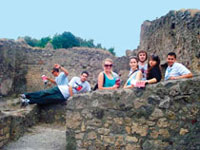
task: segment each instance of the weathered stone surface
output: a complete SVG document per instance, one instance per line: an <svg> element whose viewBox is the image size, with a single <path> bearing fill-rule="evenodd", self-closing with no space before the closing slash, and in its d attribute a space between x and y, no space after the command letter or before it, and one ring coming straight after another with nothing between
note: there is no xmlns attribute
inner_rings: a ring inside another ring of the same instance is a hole
<svg viewBox="0 0 200 150"><path fill-rule="evenodd" d="M163 114L162 110L161 110L157 108L156 108L152 114L151 115L151 120L153 120L157 119L161 117L163 117L164 114Z"/></svg>
<svg viewBox="0 0 200 150"><path fill-rule="evenodd" d="M83 121L81 125L81 132L85 132L86 131L86 127L84 121Z"/></svg>
<svg viewBox="0 0 200 150"><path fill-rule="evenodd" d="M95 132L93 131L89 133L88 134L87 140L88 139L89 140L93 140L97 138L97 136Z"/></svg>
<svg viewBox="0 0 200 150"><path fill-rule="evenodd" d="M159 105L159 108L165 108L165 109L169 108L170 104L170 98L167 96L165 96L163 100L162 99Z"/></svg>
<svg viewBox="0 0 200 150"><path fill-rule="evenodd" d="M101 140L104 142L108 143L109 144L114 144L115 140L115 137L111 136L101 136Z"/></svg>
<svg viewBox="0 0 200 150"><path fill-rule="evenodd" d="M135 137L127 136L126 139L127 142L132 142L137 143L138 141L139 140Z"/></svg>
<svg viewBox="0 0 200 150"><path fill-rule="evenodd" d="M159 132L160 136L161 135L165 138L171 137L170 136L169 131L166 129L160 129Z"/></svg>
<svg viewBox="0 0 200 150"><path fill-rule="evenodd" d="M52 104L54 105L40 106L39 107L40 111L40 115L39 118L40 122L49 123L53 123L55 122L63 125L64 124L66 123L66 105L64 104L56 104L58 105Z"/></svg>
<svg viewBox="0 0 200 150"><path fill-rule="evenodd" d="M0 149L6 144L11 141L13 140L17 140L20 137L26 132L28 128L38 123L39 119L39 111L38 107L34 106L30 106L25 109L17 107L17 106L7 106L11 104L7 103L5 107L7 108L5 108L1 106L0 109L1 110L0 117ZM14 105L14 103L12 103L12 105ZM12 108L14 109L11 109Z"/></svg>
<svg viewBox="0 0 200 150"><path fill-rule="evenodd" d="M99 134L104 135L108 135L110 133L110 129L103 128L99 128L97 131Z"/></svg>
<svg viewBox="0 0 200 150"><path fill-rule="evenodd" d="M157 123L158 127L163 128L165 128L169 126L169 125L166 118L160 118Z"/></svg>
<svg viewBox="0 0 200 150"><path fill-rule="evenodd" d="M175 113L171 111L167 111L167 117L172 120L174 120L176 117Z"/></svg>
<svg viewBox="0 0 200 150"><path fill-rule="evenodd" d="M126 146L126 150L141 150L141 148L139 144L138 145L132 144L127 144Z"/></svg>
<svg viewBox="0 0 200 150"><path fill-rule="evenodd" d="M179 133L180 135L184 135L189 132L188 129L181 128Z"/></svg>
<svg viewBox="0 0 200 150"><path fill-rule="evenodd" d="M142 24L141 29L140 44L138 48L138 50L146 50L149 54L154 53L155 53L162 59L164 64L166 57L166 55L171 51L172 51L176 52L178 60L187 66L191 69L196 72L200 72L200 68L199 61L200 63L199 46L200 39L199 32L199 12L200 10L194 10L192 9L190 10L170 11L168 14L152 21L146 21ZM132 54L137 53L137 51L133 51ZM191 15L191 14L195 14L196 15ZM129 51L129 55L131 55L130 53Z"/></svg>
<svg viewBox="0 0 200 150"><path fill-rule="evenodd" d="M130 134L132 133L131 127L127 126L125 128L127 133Z"/></svg>
<svg viewBox="0 0 200 150"><path fill-rule="evenodd" d="M137 123L133 123L132 128L132 132L133 134L136 133L140 135L141 136L146 136L148 133L148 126L139 124Z"/></svg>
<svg viewBox="0 0 200 150"><path fill-rule="evenodd" d="M122 125L123 123L123 119L121 118L114 118L114 122L117 124Z"/></svg>
<svg viewBox="0 0 200 150"><path fill-rule="evenodd" d="M83 139L84 135L84 133L79 133L75 135L75 137L78 141L79 140Z"/></svg>
<svg viewBox="0 0 200 150"><path fill-rule="evenodd" d="M92 126L99 127L103 124L102 123L100 120L96 119L91 119L93 120L88 120L86 123L87 126Z"/></svg>
<svg viewBox="0 0 200 150"><path fill-rule="evenodd" d="M80 113L76 112L72 113L70 113L66 115L66 124L67 128L74 128L72 129L78 128L78 127L81 123L82 118L81 117Z"/></svg>
<svg viewBox="0 0 200 150"><path fill-rule="evenodd" d="M77 141L83 145L79 144L78 148L94 149L125 149L151 150L170 149L181 149L185 150L190 148L195 149L199 148L199 143L198 139L200 138L199 134L200 126L199 118L200 114L200 95L197 91L194 94L193 90L200 89L200 84L195 84L200 82L200 76L191 79L176 81L172 81L162 82L156 85L148 85L142 95L136 96L134 90L124 90L104 92L98 92L82 95L85 100L86 95L88 99L84 101L81 96L74 96L67 105L67 114L70 118L74 118L68 114L80 114L81 117L80 124L77 128L70 128L75 134L76 132ZM164 99L170 99L170 104L168 108L160 108L160 102ZM177 90L179 94L173 93L169 94L171 90L170 87L174 88L181 87ZM176 97L183 97L186 93L190 100L181 99L177 101ZM83 109L78 106L84 105L87 104ZM186 83L188 87L184 87L184 83ZM190 96L197 97L191 99ZM122 98L119 98L119 92ZM155 95L159 92L159 96ZM77 103L81 105L76 105ZM72 111L72 106L74 106Z"/></svg>
<svg viewBox="0 0 200 150"><path fill-rule="evenodd" d="M150 133L150 135L153 139L157 139L159 134L159 132L154 130Z"/></svg>
<svg viewBox="0 0 200 150"><path fill-rule="evenodd" d="M126 144L123 136L119 135L120 136L116 136L115 148L116 147L120 147L125 145Z"/></svg>

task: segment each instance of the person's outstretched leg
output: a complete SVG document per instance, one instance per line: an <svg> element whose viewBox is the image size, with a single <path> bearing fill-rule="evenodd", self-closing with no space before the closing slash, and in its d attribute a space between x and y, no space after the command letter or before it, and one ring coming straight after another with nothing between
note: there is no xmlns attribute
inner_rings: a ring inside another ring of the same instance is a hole
<svg viewBox="0 0 200 150"><path fill-rule="evenodd" d="M24 94L26 98L31 100L32 99L41 99L43 97L54 94L57 92L58 87L57 86L46 90L39 91L30 93L24 93Z"/></svg>
<svg viewBox="0 0 200 150"><path fill-rule="evenodd" d="M40 98L35 98L37 99L32 98L28 99L30 100L29 103L30 104L36 104L34 103L42 105L47 104L53 104L60 103L66 101L66 100L63 96L58 87L56 87L50 90L53 90L47 93L49 94L44 95Z"/></svg>

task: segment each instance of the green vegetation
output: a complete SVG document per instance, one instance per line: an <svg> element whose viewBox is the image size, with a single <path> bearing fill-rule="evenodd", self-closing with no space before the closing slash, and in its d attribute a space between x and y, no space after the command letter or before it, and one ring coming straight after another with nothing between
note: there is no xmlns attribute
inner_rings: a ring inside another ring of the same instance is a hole
<svg viewBox="0 0 200 150"><path fill-rule="evenodd" d="M102 45L98 43L97 45L94 44L94 40L90 39L91 40L86 40L79 37L74 36L71 32L64 32L61 34L56 34L52 37L54 38L48 37L44 37L38 40L39 39L35 39L28 36L23 37L19 37L19 38L23 38L27 44L33 47L39 47L44 48L49 41L52 45L53 45L54 49L63 48L65 48L80 47L98 48L103 49L108 51L115 56L114 48L112 47L108 49L102 47Z"/></svg>

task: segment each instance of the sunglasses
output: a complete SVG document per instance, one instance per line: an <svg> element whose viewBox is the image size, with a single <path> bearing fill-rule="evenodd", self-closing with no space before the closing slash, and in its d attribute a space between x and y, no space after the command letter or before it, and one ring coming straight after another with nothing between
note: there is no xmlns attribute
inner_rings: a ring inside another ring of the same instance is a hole
<svg viewBox="0 0 200 150"><path fill-rule="evenodd" d="M112 64L104 64L104 67L112 67Z"/></svg>

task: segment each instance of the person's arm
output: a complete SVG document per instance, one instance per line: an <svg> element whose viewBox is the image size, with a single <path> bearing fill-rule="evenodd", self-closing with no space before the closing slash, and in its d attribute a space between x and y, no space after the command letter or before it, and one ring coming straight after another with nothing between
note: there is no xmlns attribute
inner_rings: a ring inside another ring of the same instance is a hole
<svg viewBox="0 0 200 150"><path fill-rule="evenodd" d="M178 64L178 67L175 68L179 75L177 76L173 76L169 78L169 79L173 80L187 78L192 78L193 76L193 75L189 69L187 68L182 64Z"/></svg>
<svg viewBox="0 0 200 150"><path fill-rule="evenodd" d="M56 84L55 80L52 79L47 77L46 79L51 82L51 83Z"/></svg>
<svg viewBox="0 0 200 150"><path fill-rule="evenodd" d="M59 64L55 64L54 67L58 68L64 72L67 77L69 73L68 70L63 67Z"/></svg>
<svg viewBox="0 0 200 150"><path fill-rule="evenodd" d="M89 83L88 82L87 91L88 92L92 91L91 90L91 87Z"/></svg>
<svg viewBox="0 0 200 150"><path fill-rule="evenodd" d="M154 68L150 71L151 75L152 78L145 81L146 83L151 84L156 83L160 81L162 77L161 72L159 69L160 68Z"/></svg>
<svg viewBox="0 0 200 150"><path fill-rule="evenodd" d="M139 70L136 76L136 81L140 81L142 78L142 72L140 71Z"/></svg>
<svg viewBox="0 0 200 150"><path fill-rule="evenodd" d="M72 86L69 86L69 92L70 96L73 96L73 91Z"/></svg>
<svg viewBox="0 0 200 150"><path fill-rule="evenodd" d="M168 79L174 80L178 79L191 78L193 77L193 74L191 73L189 73L187 74L175 77L171 77Z"/></svg>
<svg viewBox="0 0 200 150"><path fill-rule="evenodd" d="M142 72L141 71L137 71L139 72L137 73L135 81L140 81L142 78ZM128 88L133 88L134 86L134 84L128 85L127 86L127 82L126 82L123 88L127 89Z"/></svg>
<svg viewBox="0 0 200 150"><path fill-rule="evenodd" d="M149 84L152 84L157 82L157 79L155 78L154 78L144 81Z"/></svg>
<svg viewBox="0 0 200 150"><path fill-rule="evenodd" d="M74 95L73 91L73 87L76 79L78 78L74 77L73 77L69 83L68 85L69 87L69 92L70 96L73 96Z"/></svg>
<svg viewBox="0 0 200 150"><path fill-rule="evenodd" d="M62 70L65 74L67 77L69 73L68 73L67 69L63 68L65 67L60 66L60 70Z"/></svg>
<svg viewBox="0 0 200 150"><path fill-rule="evenodd" d="M134 87L134 85L132 84L127 86L127 83L126 83L123 88L125 89L129 89Z"/></svg>
<svg viewBox="0 0 200 150"><path fill-rule="evenodd" d="M84 89L82 93L90 92L91 91L91 87L89 83L87 81L86 86L85 88L84 86Z"/></svg>
<svg viewBox="0 0 200 150"><path fill-rule="evenodd" d="M135 86L133 84L129 85L127 85L128 83L129 77L128 79L124 85L123 89L124 87L124 89L133 88Z"/></svg>
<svg viewBox="0 0 200 150"><path fill-rule="evenodd" d="M104 80L104 76L103 72L101 72L98 77L98 89L103 90L110 90L117 89L117 85L115 85L112 87L103 87L103 83L105 79Z"/></svg>

